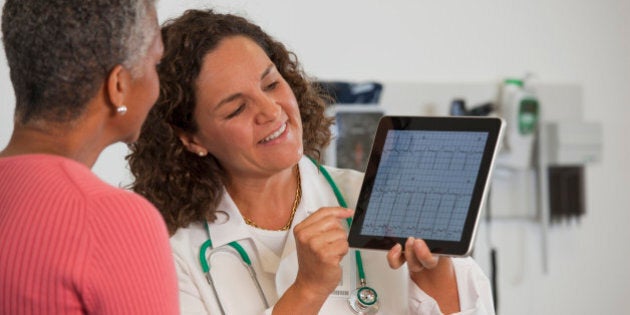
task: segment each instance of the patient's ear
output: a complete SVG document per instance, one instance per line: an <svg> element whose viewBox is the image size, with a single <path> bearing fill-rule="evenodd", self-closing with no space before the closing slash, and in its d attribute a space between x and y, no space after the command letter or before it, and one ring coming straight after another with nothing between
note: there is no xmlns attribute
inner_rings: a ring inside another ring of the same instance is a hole
<svg viewBox="0 0 630 315"><path fill-rule="evenodd" d="M107 96L111 103L107 106L112 106L111 110L115 113L117 108L121 106L125 105L125 97L128 92L131 80L131 76L128 70L121 65L116 65L110 72L107 77L105 82L106 86L105 90Z"/></svg>

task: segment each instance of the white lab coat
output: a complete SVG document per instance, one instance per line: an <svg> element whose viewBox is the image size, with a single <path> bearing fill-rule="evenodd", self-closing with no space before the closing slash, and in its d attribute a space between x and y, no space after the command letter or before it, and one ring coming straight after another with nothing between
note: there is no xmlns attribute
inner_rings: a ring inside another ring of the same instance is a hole
<svg viewBox="0 0 630 315"><path fill-rule="evenodd" d="M293 282L297 274L297 257L292 229L288 234L281 258L253 237L230 196L224 191L224 197L218 208L220 218L209 226L214 248L232 249L224 245L236 240L248 253L270 306L266 309L250 276L237 256L219 250L210 258L211 270L220 299L227 314L271 314L276 301ZM203 273L199 259L200 246L209 238L203 223L195 223L186 228L179 229L171 239L178 275L182 314L220 314L214 294ZM381 305L380 314L441 314L434 300L417 287L410 279L406 266L394 271L388 266L385 251L373 251L361 250L368 285L377 291ZM472 258L452 258L456 273L462 314L494 315L491 291L488 279ZM332 188L313 163L305 157L299 163L302 181L302 198L294 218L294 225L302 221L311 213L324 206L339 206ZM332 315L341 314L353 314L347 302L347 289L356 289L356 267L352 248L342 263L343 271L343 286L337 287L339 298L333 294L322 307L320 314ZM354 208L360 190L363 174L355 171L327 167L350 208Z"/></svg>

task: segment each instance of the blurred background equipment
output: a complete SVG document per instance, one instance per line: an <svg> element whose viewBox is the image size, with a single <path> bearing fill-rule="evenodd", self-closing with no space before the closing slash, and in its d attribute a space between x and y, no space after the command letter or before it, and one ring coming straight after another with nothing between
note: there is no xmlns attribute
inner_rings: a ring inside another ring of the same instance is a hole
<svg viewBox="0 0 630 315"><path fill-rule="evenodd" d="M450 113L451 116L487 116L491 114L495 109L495 105L491 102L487 102L477 106L475 106L469 109L467 107L465 99L460 98L456 98L451 102Z"/></svg>
<svg viewBox="0 0 630 315"><path fill-rule="evenodd" d="M546 163L541 170L541 175L548 176L549 221L553 224L568 220L578 219L586 213L585 174L584 168L588 164L601 161L603 131L600 123L576 121L568 122L549 122L541 124L540 136L544 138L539 149L541 154L540 161Z"/></svg>
<svg viewBox="0 0 630 315"><path fill-rule="evenodd" d="M539 120L539 102L535 94L530 87L526 87L526 81L518 79L509 78L504 80L503 84L500 91L499 106L499 113L507 121L507 126L504 146L503 151L499 156L497 160L497 165L503 166L516 169L528 169L532 167L534 143L536 130Z"/></svg>
<svg viewBox="0 0 630 315"><path fill-rule="evenodd" d="M378 104L383 87L382 83L374 82L361 82L357 83L340 81L320 81L315 84L320 86L328 95L332 97L332 104Z"/></svg>
<svg viewBox="0 0 630 315"><path fill-rule="evenodd" d="M318 82L317 84L332 97L332 103L327 107L328 116L335 116L335 123L332 127L333 140L326 150L324 158L326 164L337 167L354 169L360 171L365 171L373 140L379 120L385 113L384 109L379 105L380 97L383 88L382 84L375 82L354 83L336 81L332 82Z"/></svg>

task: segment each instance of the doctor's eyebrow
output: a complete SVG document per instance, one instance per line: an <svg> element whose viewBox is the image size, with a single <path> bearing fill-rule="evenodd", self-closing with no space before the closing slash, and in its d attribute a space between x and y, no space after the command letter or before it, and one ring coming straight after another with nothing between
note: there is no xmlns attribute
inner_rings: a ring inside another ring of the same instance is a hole
<svg viewBox="0 0 630 315"><path fill-rule="evenodd" d="M216 107L217 109L222 105L226 103L228 103L242 96L242 93L238 92L240 93L235 93L223 99L218 103Z"/></svg>
<svg viewBox="0 0 630 315"><path fill-rule="evenodd" d="M260 77L261 80L270 73L271 73L272 70L275 69L275 64L271 63L263 72Z"/></svg>

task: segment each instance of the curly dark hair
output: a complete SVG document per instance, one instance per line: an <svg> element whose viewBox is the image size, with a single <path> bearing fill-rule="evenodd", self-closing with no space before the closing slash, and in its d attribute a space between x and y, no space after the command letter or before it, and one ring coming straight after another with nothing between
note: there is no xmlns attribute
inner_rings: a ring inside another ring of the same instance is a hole
<svg viewBox="0 0 630 315"><path fill-rule="evenodd" d="M139 140L131 146L131 154L127 156L135 181L130 185L134 191L144 196L156 206L162 214L171 234L193 222L207 220L213 222L216 218L216 208L221 199L225 172L216 158L210 155L202 158L186 150L178 137L178 132L193 134L199 131L193 115L196 103L195 86L205 56L214 50L223 39L235 36L244 36L251 39L262 48L290 86L298 101L303 127L303 142L305 154L319 160L321 156L320 152L331 140L330 126L333 120L325 115L325 106L330 100L318 85L312 84L303 71L295 55L259 27L240 16L216 13L211 10L188 10L180 17L167 21L161 30L165 49L158 71L160 79L160 95L143 126Z"/></svg>
<svg viewBox="0 0 630 315"><path fill-rule="evenodd" d="M83 113L88 102L96 93L110 71L120 63L130 70L134 76L140 75L140 63L157 31L157 21L155 15L150 13L155 10L155 0L102 0L96 1L74 0L7 0L4 5L2 17L3 41L16 98L15 119L17 124L26 124L32 121L39 122L67 123L73 121Z"/></svg>

